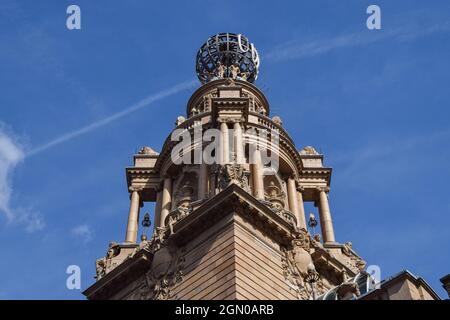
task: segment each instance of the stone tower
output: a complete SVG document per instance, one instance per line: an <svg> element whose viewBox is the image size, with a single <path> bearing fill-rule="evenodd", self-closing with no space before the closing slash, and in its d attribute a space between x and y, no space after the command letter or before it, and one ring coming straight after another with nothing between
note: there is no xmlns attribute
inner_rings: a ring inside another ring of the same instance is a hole
<svg viewBox="0 0 450 320"><path fill-rule="evenodd" d="M340 299L355 298L369 290L374 283L364 270L365 264L352 248L351 243L342 244L336 241L328 197L332 169L323 166L323 156L312 147L297 148L278 116L270 117L270 106L265 96L253 83L258 75L259 57L255 47L242 35L223 33L210 37L197 54L197 74L202 84L193 94L187 104L186 117L178 117L173 132L169 134L159 154L149 147L142 148L134 157L134 166L126 169L130 203L125 241L121 243L111 243L106 256L96 261L96 282L83 293L90 299L319 299L327 294ZM155 202L154 230L148 240L144 234L138 242L139 212L144 202ZM321 234L313 234L314 226L318 223L313 214L305 219L304 202L313 202L317 208Z"/></svg>

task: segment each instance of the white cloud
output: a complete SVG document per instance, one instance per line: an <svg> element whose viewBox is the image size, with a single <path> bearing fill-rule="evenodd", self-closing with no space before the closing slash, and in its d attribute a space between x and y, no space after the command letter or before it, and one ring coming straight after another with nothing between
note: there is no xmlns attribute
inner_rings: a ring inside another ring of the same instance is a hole
<svg viewBox="0 0 450 320"><path fill-rule="evenodd" d="M20 216L20 221L24 223L26 232L31 233L38 231L40 231L44 229L46 225L43 217L40 213L31 211L32 210L28 210L21 215Z"/></svg>
<svg viewBox="0 0 450 320"><path fill-rule="evenodd" d="M8 130L4 124L0 122L0 214L5 214L8 223L20 223L25 226L25 230L29 233L42 230L45 226L45 221L41 214L31 209L17 208L13 208L11 205L11 199L13 192L11 177L17 165L23 161L25 156L24 147L18 140L16 136Z"/></svg>
<svg viewBox="0 0 450 320"><path fill-rule="evenodd" d="M377 42L388 39L394 39L400 41L409 41L437 32L446 32L450 31L450 21L429 26L417 26L419 25L396 27L389 29L377 31L370 31L366 30L349 34L345 34L327 38L321 37L317 37L311 41L294 40L275 47L276 48L262 57L266 60L279 61L305 58L327 53L336 49L361 46Z"/></svg>
<svg viewBox="0 0 450 320"><path fill-rule="evenodd" d="M86 224L83 224L76 227L75 227L71 230L71 234L76 237L81 239L84 243L88 243L89 242L93 239L94 235L94 232L91 227Z"/></svg>
<svg viewBox="0 0 450 320"><path fill-rule="evenodd" d="M5 126L0 122L0 212L6 215L7 218L10 222L14 220L15 216L10 204L12 192L13 191L11 183L11 175L14 169L24 158L24 152L22 146L18 143L16 138L12 135L7 133Z"/></svg>

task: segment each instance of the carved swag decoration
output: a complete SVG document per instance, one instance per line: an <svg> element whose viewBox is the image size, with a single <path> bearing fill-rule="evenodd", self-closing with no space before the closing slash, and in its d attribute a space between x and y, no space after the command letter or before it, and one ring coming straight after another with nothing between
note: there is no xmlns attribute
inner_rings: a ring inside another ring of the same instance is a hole
<svg viewBox="0 0 450 320"><path fill-rule="evenodd" d="M306 279L310 276L311 269L315 269L310 253L311 245L312 240L307 232L301 229L294 240L293 240L291 248L283 250L284 258L282 262L283 270L283 274L288 285L296 291L298 300L311 300L313 297L312 287L307 283ZM316 297L328 290L324 287L322 279L319 276L315 285Z"/></svg>
<svg viewBox="0 0 450 320"><path fill-rule="evenodd" d="M184 264L185 260L184 255L184 249L175 247L170 245L167 240L169 233L167 228L157 228L150 241L142 241L140 245L130 257L134 256L139 251L144 250L153 255L153 257L149 271L144 275L145 283L137 289L138 298L145 300L153 299L154 300L165 300L171 298L171 288L182 281Z"/></svg>

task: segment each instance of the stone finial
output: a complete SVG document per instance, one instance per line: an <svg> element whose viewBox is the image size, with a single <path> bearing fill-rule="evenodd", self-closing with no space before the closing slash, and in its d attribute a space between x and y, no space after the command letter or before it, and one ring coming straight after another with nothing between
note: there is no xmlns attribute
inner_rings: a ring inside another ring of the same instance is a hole
<svg viewBox="0 0 450 320"><path fill-rule="evenodd" d="M307 146L303 148L299 153L302 155L318 155L319 153L311 146Z"/></svg>
<svg viewBox="0 0 450 320"><path fill-rule="evenodd" d="M181 124L185 121L187 120L182 116L178 116L175 122L176 127L177 126Z"/></svg>
<svg viewBox="0 0 450 320"><path fill-rule="evenodd" d="M138 152L138 154L151 155L158 155L158 153L150 147L149 146L145 146L141 148Z"/></svg>
<svg viewBox="0 0 450 320"><path fill-rule="evenodd" d="M282 126L282 119L278 116L274 116L273 118L272 116L272 121L276 124L280 126Z"/></svg>

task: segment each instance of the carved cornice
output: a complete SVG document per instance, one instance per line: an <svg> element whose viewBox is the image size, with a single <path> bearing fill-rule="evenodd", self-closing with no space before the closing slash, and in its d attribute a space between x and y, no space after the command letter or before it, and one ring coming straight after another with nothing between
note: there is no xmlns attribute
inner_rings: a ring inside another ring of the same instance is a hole
<svg viewBox="0 0 450 320"><path fill-rule="evenodd" d="M330 189L328 186L318 186L320 187L316 187L316 191L320 193L320 192L324 192L327 193L331 190Z"/></svg>
<svg viewBox="0 0 450 320"><path fill-rule="evenodd" d="M231 184L226 189L207 201L183 219L179 221L172 226L173 232L171 239L179 245L182 245L187 242L200 232L206 229L225 216L233 213L238 214L248 221L254 226L278 241L279 243L287 245L291 243L295 229L295 225L285 220L241 188L235 184Z"/></svg>
<svg viewBox="0 0 450 320"><path fill-rule="evenodd" d="M330 176L331 174L332 168L316 168L312 169L302 169L300 175L301 173L301 177L305 177L324 176Z"/></svg>
<svg viewBox="0 0 450 320"><path fill-rule="evenodd" d="M218 87L223 86L227 86L231 85L227 81L227 79L219 79L217 80L211 81L203 85L194 92L188 102L186 109L186 113L189 115L192 107L196 105L198 101L210 92L217 90ZM265 109L267 114L269 114L269 104L264 94L254 85L246 81L243 81L235 78L233 86L249 93L257 99ZM241 95L245 95L244 91Z"/></svg>
<svg viewBox="0 0 450 320"><path fill-rule="evenodd" d="M135 192L140 192L144 190L144 187L138 186L130 186L128 189L130 193L134 192L137 191Z"/></svg>
<svg viewBox="0 0 450 320"><path fill-rule="evenodd" d="M213 103L220 106L224 105L227 106L242 106L247 104L248 102L248 98L213 98Z"/></svg>
<svg viewBox="0 0 450 320"><path fill-rule="evenodd" d="M346 261L341 261L338 257L330 253L324 246L320 245L314 245L314 251L311 255L315 266L320 274L325 273L329 274L330 279L335 279L333 285L339 285L342 281L342 272L345 271L347 275L352 277L356 275L357 271L349 267L345 262Z"/></svg>
<svg viewBox="0 0 450 320"><path fill-rule="evenodd" d="M297 192L303 193L305 191L305 187L301 185L300 184L300 183L298 179L294 182L296 183L296 188Z"/></svg>
<svg viewBox="0 0 450 320"><path fill-rule="evenodd" d="M118 292L127 285L144 274L149 267L151 263L153 255L151 253L142 250L131 258L126 259L113 270L105 275L82 293L90 300L103 300L112 298L113 295Z"/></svg>

